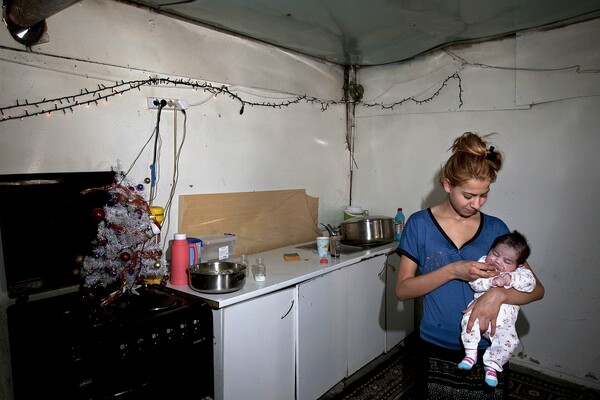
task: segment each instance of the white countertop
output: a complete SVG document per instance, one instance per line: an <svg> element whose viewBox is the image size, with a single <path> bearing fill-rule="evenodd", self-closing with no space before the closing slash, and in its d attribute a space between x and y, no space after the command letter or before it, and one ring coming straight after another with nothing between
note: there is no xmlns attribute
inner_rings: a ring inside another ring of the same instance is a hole
<svg viewBox="0 0 600 400"><path fill-rule="evenodd" d="M300 249L296 246L312 243L310 242L292 245L248 256L250 265L255 264L257 258L262 257L267 267L266 281L256 282L251 272L248 276L242 289L233 292L220 294L211 294L194 291L187 285L174 285L168 282L168 287L183 292L197 296L207 301L212 308L218 309L292 286L335 270L379 255L389 255L396 250L398 243L394 241L388 244L349 254L343 254L338 258L327 257L328 264L320 264L320 259L315 250ZM298 253L302 261L285 261L282 256L286 253Z"/></svg>

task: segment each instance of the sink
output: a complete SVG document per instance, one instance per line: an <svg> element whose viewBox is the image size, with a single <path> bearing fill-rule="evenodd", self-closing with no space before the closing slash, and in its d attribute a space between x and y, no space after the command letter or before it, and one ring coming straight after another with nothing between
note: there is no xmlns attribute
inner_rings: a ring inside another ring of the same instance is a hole
<svg viewBox="0 0 600 400"><path fill-rule="evenodd" d="M355 246L343 244L341 244L340 254L350 254L362 251L366 250L365 249L364 247ZM297 249L301 249L317 251L317 244L315 243L310 243L308 244L303 245L299 246L296 246Z"/></svg>

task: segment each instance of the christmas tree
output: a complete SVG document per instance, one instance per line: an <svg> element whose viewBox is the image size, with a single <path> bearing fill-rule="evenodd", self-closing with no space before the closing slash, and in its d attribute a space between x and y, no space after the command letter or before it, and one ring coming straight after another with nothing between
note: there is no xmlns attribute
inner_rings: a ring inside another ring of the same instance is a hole
<svg viewBox="0 0 600 400"><path fill-rule="evenodd" d="M93 240L93 253L84 257L81 271L83 279L83 285L88 288L117 288L102 300L102 305L107 305L126 293L137 293L136 289L147 279L160 279L162 283L166 283L166 268L160 262L162 252L159 241L160 226L153 217L148 204L140 193L144 191L144 185L140 184L134 187L123 183L125 178L121 172L113 184L105 187L88 189L83 193L99 190L107 190L110 196L109 204L93 210L93 215L98 221L97 237Z"/></svg>

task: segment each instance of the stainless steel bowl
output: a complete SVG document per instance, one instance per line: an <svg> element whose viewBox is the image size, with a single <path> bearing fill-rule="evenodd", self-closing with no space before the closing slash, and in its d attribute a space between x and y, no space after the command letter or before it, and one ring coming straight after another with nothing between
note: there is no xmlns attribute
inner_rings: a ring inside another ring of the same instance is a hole
<svg viewBox="0 0 600 400"><path fill-rule="evenodd" d="M224 261L216 261L212 262L207 262L193 265L188 268L188 285L194 290L199 292L216 294L221 293L226 293L239 290L244 286L246 277L246 271L247 267L243 264L239 263Z"/></svg>

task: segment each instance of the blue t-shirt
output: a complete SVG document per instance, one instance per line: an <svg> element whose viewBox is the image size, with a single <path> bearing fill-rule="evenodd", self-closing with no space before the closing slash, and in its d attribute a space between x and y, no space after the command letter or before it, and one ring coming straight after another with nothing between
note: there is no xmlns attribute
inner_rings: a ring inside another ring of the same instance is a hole
<svg viewBox="0 0 600 400"><path fill-rule="evenodd" d="M420 274L424 275L450 263L461 260L471 260L475 261L488 252L494 240L497 236L509 233L507 225L500 219L481 213L481 221L478 229L474 236L459 249L447 236L435 219L430 209L417 212L409 217L403 231L397 253L408 257L417 264ZM460 338L462 312L473 299L474 293L467 282L456 280L452 280L424 296L423 305L423 313L420 329L420 335L425 340L445 348L459 350L463 348ZM482 340L479 347L487 347L488 343Z"/></svg>

